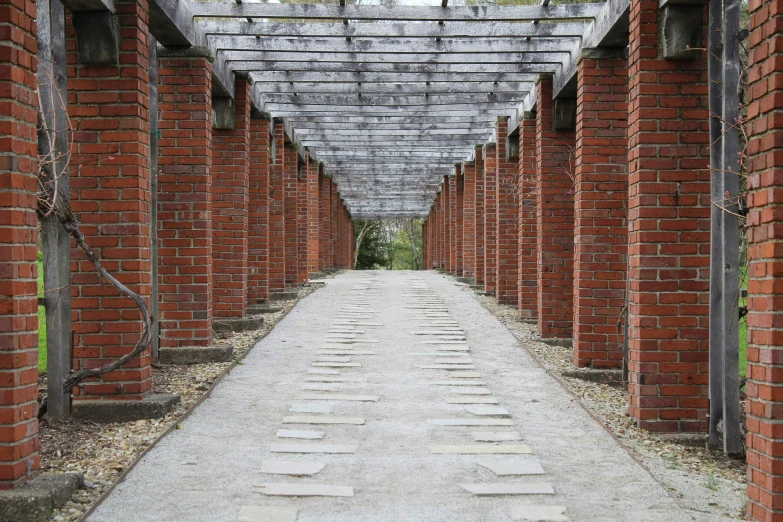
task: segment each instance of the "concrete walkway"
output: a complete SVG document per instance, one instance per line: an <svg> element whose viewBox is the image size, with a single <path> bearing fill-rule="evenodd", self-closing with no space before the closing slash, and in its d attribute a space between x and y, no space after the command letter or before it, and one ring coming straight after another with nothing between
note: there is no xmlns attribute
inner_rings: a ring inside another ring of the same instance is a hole
<svg viewBox="0 0 783 522"><path fill-rule="evenodd" d="M88 520L93 521L364 521L503 521L507 520L642 521L677 521L690 519L655 481L528 355L515 338L464 290L439 274L424 272L348 272L336 278L304 300L262 340L192 416L148 454ZM281 430L293 430L295 436L324 435L321 439L287 438ZM287 493L354 496L278 496ZM314 424L310 422L352 422L348 424ZM319 400L340 394L343 400ZM300 451L344 452L305 454ZM496 438L521 440L483 441ZM489 404L457 404L470 401Z"/></svg>

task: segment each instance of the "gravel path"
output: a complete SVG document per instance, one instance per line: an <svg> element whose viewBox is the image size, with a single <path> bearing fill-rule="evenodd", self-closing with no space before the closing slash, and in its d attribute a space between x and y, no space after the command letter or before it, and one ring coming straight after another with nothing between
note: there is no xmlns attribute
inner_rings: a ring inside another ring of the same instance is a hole
<svg viewBox="0 0 783 522"><path fill-rule="evenodd" d="M659 484L533 360L506 328L474 299L446 279L427 272L347 272L300 302L177 430L162 440L137 466L88 520L93 521L225 521L296 520L287 512L265 519L248 506L278 506L298 509L298 521L463 521L544 520L530 506L550 507L554 515L564 507L570 520L691 521ZM271 496L268 484L339 486L353 488L353 497ZM322 470L309 477L262 473L276 463L270 461L323 464ZM490 488L554 490L554 494L525 494L477 496L459 486L476 483ZM272 453L275 444L350 446L320 449L352 451L344 454ZM282 424L286 416L363 419L365 424ZM499 476L484 466L543 467L543 475ZM466 427L435 425L433 419L489 420L512 425ZM474 441L473 432L519 433L522 439L495 443ZM280 429L324 432L323 440L308 440L276 437ZM304 395L337 394L376 400L301 400ZM443 454L430 451L478 451L525 451L527 446L533 454ZM446 399L495 398L498 405L447 404ZM326 383L312 381L321 377L354 379L361 382ZM456 364L455 369L424 369L417 366ZM438 386L440 381L459 381L472 386ZM472 414L486 408L502 408L489 416ZM466 371L478 371L479 378L454 376ZM471 349L448 356L443 349ZM324 365L361 363L361 366L331 367ZM374 352L343 355L320 352ZM468 344L458 343L463 331Z"/></svg>

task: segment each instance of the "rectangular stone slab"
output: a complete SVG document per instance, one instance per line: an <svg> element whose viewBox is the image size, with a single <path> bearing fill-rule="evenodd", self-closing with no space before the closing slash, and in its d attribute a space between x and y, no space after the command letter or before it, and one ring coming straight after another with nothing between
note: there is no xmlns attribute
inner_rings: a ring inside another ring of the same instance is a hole
<svg viewBox="0 0 783 522"><path fill-rule="evenodd" d="M330 338L345 339L354 339L357 337L356 334L327 334L326 337L332 339Z"/></svg>
<svg viewBox="0 0 783 522"><path fill-rule="evenodd" d="M466 406L465 410L475 415L484 416L498 416L507 417L511 414L504 408L500 406L489 406L478 405L474 406Z"/></svg>
<svg viewBox="0 0 783 522"><path fill-rule="evenodd" d="M301 390L312 391L336 391L336 388L332 386L326 385L306 384L301 386Z"/></svg>
<svg viewBox="0 0 783 522"><path fill-rule="evenodd" d="M451 379L453 380L439 381L435 381L431 382L431 384L443 386L486 386L486 383L482 381L457 380ZM455 372L451 372L450 377Z"/></svg>
<svg viewBox="0 0 783 522"><path fill-rule="evenodd" d="M429 340L427 341L420 341L421 344L444 345L453 345L466 344L468 343L464 341L444 340Z"/></svg>
<svg viewBox="0 0 783 522"><path fill-rule="evenodd" d="M508 495L555 494L554 489L551 484L543 483L496 483L492 484L458 484L463 488L473 494L479 496Z"/></svg>
<svg viewBox="0 0 783 522"><path fill-rule="evenodd" d="M492 393L487 389L472 389L468 388L466 389L457 388L448 391L452 393L463 395L480 396L489 395Z"/></svg>
<svg viewBox="0 0 783 522"><path fill-rule="evenodd" d="M473 440L479 442L491 442L514 441L522 440L521 434L517 432L472 432Z"/></svg>
<svg viewBox="0 0 783 522"><path fill-rule="evenodd" d="M312 440L324 438L324 432L317 431L299 430L291 430L281 429L277 431L276 436L280 438L310 439Z"/></svg>
<svg viewBox="0 0 783 522"><path fill-rule="evenodd" d="M416 365L417 368L422 369L428 369L451 370L473 370L476 368L470 364L459 364L461 365L453 364L432 364L430 365Z"/></svg>
<svg viewBox="0 0 783 522"><path fill-rule="evenodd" d="M472 364L473 362L472 358L468 357L463 357L465 356L460 357L461 354L453 354L451 359L440 359L432 362L438 364L451 364L455 365L460 364Z"/></svg>
<svg viewBox="0 0 783 522"><path fill-rule="evenodd" d="M498 404L497 398L489 397L447 397L444 401L448 404L490 404L494 405Z"/></svg>
<svg viewBox="0 0 783 522"><path fill-rule="evenodd" d="M432 454L532 454L532 450L527 445L435 445L427 447Z"/></svg>
<svg viewBox="0 0 783 522"><path fill-rule="evenodd" d="M298 515L298 508L285 506L241 506L235 522L296 522Z"/></svg>
<svg viewBox="0 0 783 522"><path fill-rule="evenodd" d="M384 323L372 322L359 322L361 323L357 323L357 325L362 326L384 326Z"/></svg>
<svg viewBox="0 0 783 522"><path fill-rule="evenodd" d="M453 357L460 354L456 354L447 352L412 352L405 355L418 357L420 356L443 357Z"/></svg>
<svg viewBox="0 0 783 522"><path fill-rule="evenodd" d="M277 483L268 483L252 487L254 492L270 496L316 496L339 497L354 497L353 487L315 484Z"/></svg>
<svg viewBox="0 0 783 522"><path fill-rule="evenodd" d="M567 510L565 506L534 506L513 504L509 506L509 515L512 520L516 521L539 522L567 522L570 520L567 514Z"/></svg>
<svg viewBox="0 0 783 522"><path fill-rule="evenodd" d="M361 363L345 363L323 362L315 362L310 366L321 367L339 368L342 367L361 367Z"/></svg>
<svg viewBox="0 0 783 522"><path fill-rule="evenodd" d="M322 369L316 368L307 369L309 374L331 375L339 375L341 371L337 370Z"/></svg>
<svg viewBox="0 0 783 522"><path fill-rule="evenodd" d="M305 403L299 404L294 403L289 410L289 411L293 413L331 413L331 408L329 405L320 403L306 404Z"/></svg>
<svg viewBox="0 0 783 522"><path fill-rule="evenodd" d="M322 400L345 401L373 402L377 402L380 396L360 395L325 394L305 394L297 398L301 400Z"/></svg>
<svg viewBox="0 0 783 522"><path fill-rule="evenodd" d="M458 379L469 378L477 378L481 377L481 373L474 371L457 371L449 373L449 377ZM459 384L462 385L462 383Z"/></svg>
<svg viewBox="0 0 783 522"><path fill-rule="evenodd" d="M429 424L445 426L513 426L514 424L513 420L509 419L428 419Z"/></svg>
<svg viewBox="0 0 783 522"><path fill-rule="evenodd" d="M511 476L534 475L540 475L545 473L539 462L514 462L492 463L480 463L479 464L493 472L498 476Z"/></svg>
<svg viewBox="0 0 783 522"><path fill-rule="evenodd" d="M317 474L325 467L324 463L301 461L265 460L264 460L260 469L260 473L278 474L302 476L307 476Z"/></svg>
<svg viewBox="0 0 783 522"><path fill-rule="evenodd" d="M285 416L282 421L283 424L340 424L361 425L365 424L365 418L359 418L338 417L320 416Z"/></svg>
<svg viewBox="0 0 783 522"><path fill-rule="evenodd" d="M304 380L307 382L320 382L331 383L329 382L339 383L343 382L354 383L367 382L366 379L359 378L343 377L321 376L323 377L306 377Z"/></svg>
<svg viewBox="0 0 783 522"><path fill-rule="evenodd" d="M447 335L455 333L453 330L423 330L421 331L413 331L409 333L416 335ZM464 335L460 336L464 338Z"/></svg>
<svg viewBox="0 0 783 522"><path fill-rule="evenodd" d="M352 351L342 350L344 351L336 350L329 351L327 350L320 350L316 352L319 355L342 355L346 356L357 355L375 355L377 352L365 351Z"/></svg>
<svg viewBox="0 0 783 522"><path fill-rule="evenodd" d="M276 443L271 445L270 451L274 453L318 453L341 454L351 454L356 452L357 447L354 445L341 445L319 444L288 444Z"/></svg>

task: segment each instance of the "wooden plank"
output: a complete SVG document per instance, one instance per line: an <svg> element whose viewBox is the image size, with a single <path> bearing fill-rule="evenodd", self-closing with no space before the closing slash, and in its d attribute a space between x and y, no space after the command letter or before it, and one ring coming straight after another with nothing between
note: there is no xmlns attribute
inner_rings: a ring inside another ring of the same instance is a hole
<svg viewBox="0 0 783 522"><path fill-rule="evenodd" d="M553 73L560 68L563 64L549 63L433 63L416 62L412 63L360 62L353 63L320 61L315 62L289 61L283 61L271 62L257 59L246 51L222 51L217 54L222 55L233 71L249 71L312 72L393 73L398 74L400 78L406 73L423 74L445 73L458 74L503 73L510 74L531 73L535 74L548 72Z"/></svg>
<svg viewBox="0 0 783 522"><path fill-rule="evenodd" d="M453 22L445 25L414 23L356 24L347 25L332 23L256 22L251 23L233 20L214 21L210 20L198 20L205 34L220 34L251 35L265 37L295 37L318 38L330 37L373 38L482 38L509 38L546 36L551 37L581 37L586 29L586 22L576 22L541 24L534 26L525 24L497 22L490 24L471 22Z"/></svg>
<svg viewBox="0 0 783 522"><path fill-rule="evenodd" d="M427 82L436 87L444 83L446 87L456 82L463 86L474 83L494 84L494 82L504 83L535 82L537 74L533 73L508 73L504 72L488 73L477 73L469 75L462 73L429 73L355 72L351 71L335 72L320 72L271 70L267 71L256 71L251 73L254 82L261 83L316 83L320 85L332 83L340 84L347 83L360 83L364 85L406 82ZM231 64L236 65L238 61Z"/></svg>
<svg viewBox="0 0 783 522"><path fill-rule="evenodd" d="M63 393L63 384L71 368L70 237L54 215L42 219L41 228L44 271L44 305L46 309L47 349L47 414L51 418L63 418L71 415L70 394ZM59 1L37 0L38 78L42 113L51 132L47 133L42 140L39 132L39 153L45 157L55 158L54 171L59 176L58 191L66 198L69 192L69 179L67 167L67 154L69 150L67 106L67 84L65 44L65 15L63 5Z"/></svg>
<svg viewBox="0 0 783 522"><path fill-rule="evenodd" d="M267 82L259 86L259 92L272 93L301 94L306 93L327 94L431 94L478 93L482 94L511 92L516 93L522 92L527 93L532 86L532 82L476 82L456 83L406 82L366 83L355 79L349 83L294 82L287 80L276 83ZM255 81L255 73L250 73L250 77Z"/></svg>
<svg viewBox="0 0 783 522"><path fill-rule="evenodd" d="M237 4L233 1L228 2L186 2L185 4L195 17L258 18L281 19L340 20L344 19L357 20L441 21L462 22L479 21L477 22L528 21L550 19L562 20L571 19L592 19L598 14L602 4L563 4L545 7L528 5L512 6L452 7L354 5L341 6L332 4Z"/></svg>
<svg viewBox="0 0 783 522"><path fill-rule="evenodd" d="M428 137L442 136L448 138L456 136L467 137L475 137L480 140L485 139L492 133L491 129L447 129L443 130L389 129L380 130L366 129L347 130L319 129L297 129L296 133L297 137L311 137L315 138L326 137L346 137L350 139L354 137L399 137L403 136L418 137L430 136Z"/></svg>
<svg viewBox="0 0 783 522"><path fill-rule="evenodd" d="M249 60L261 62L256 68L268 70L263 64L270 62L283 62L292 63L301 62L312 63L310 62L341 64L347 69L358 64L421 64L475 64L481 66L492 64L526 63L539 65L566 65L571 50L539 52L477 53L429 53L387 54L380 52L334 52L330 53L269 51L257 50L250 45L243 47L238 42L233 48L218 48L228 61ZM269 69L274 70L279 68L271 67Z"/></svg>

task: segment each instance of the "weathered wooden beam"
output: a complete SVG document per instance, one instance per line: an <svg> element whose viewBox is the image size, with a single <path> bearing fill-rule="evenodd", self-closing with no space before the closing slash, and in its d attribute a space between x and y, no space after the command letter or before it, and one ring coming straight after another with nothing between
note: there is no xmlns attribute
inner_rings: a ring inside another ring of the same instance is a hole
<svg viewBox="0 0 783 522"><path fill-rule="evenodd" d="M236 48L217 48L218 51L225 53L229 61L249 61L261 62L256 68L270 70L281 69L264 65L269 62L311 62L340 64L349 69L358 64L474 64L478 65L522 63L563 66L567 64L572 50L495 53L488 52L470 53L431 53L388 54L376 52L335 52L331 53L268 51L256 50L248 44L246 49L237 43ZM285 67L281 70L291 70Z"/></svg>
<svg viewBox="0 0 783 522"><path fill-rule="evenodd" d="M348 116L332 115L322 116L303 114L296 114L285 118L297 126L306 127L310 125L320 126L343 125L351 125L355 124L359 126L390 125L403 127L405 125L432 125L436 126L453 124L458 125L481 125L491 121L493 125L499 112L478 113L482 111L477 111L476 115L454 116L443 115L437 116L422 115L400 116Z"/></svg>
<svg viewBox="0 0 783 522"><path fill-rule="evenodd" d="M345 72L362 73L377 72L396 73L400 75L408 73L420 74L441 73L463 74L502 73L518 74L523 73L553 73L561 67L562 63L511 63L507 62L497 63L426 63L422 62L414 63L387 63L363 62L351 63L320 61L307 62L297 61L283 61L273 62L256 59L246 51L221 51L218 55L223 55L232 69L237 72L262 72L266 71L297 72Z"/></svg>
<svg viewBox="0 0 783 522"><path fill-rule="evenodd" d="M479 38L484 39L489 38L548 37L582 37L586 27L585 22L570 22L541 24L534 26L525 24L496 22L491 24L471 22L454 22L447 24L397 23L373 24L352 24L348 25L329 23L255 22L251 23L233 20L214 21L210 20L199 20L199 24L207 34L221 34L248 35L264 37L293 37L316 38L332 37L353 38Z"/></svg>
<svg viewBox="0 0 783 522"><path fill-rule="evenodd" d="M534 82L468 82L464 83L446 82L432 84L428 82L406 82L368 83L354 81L349 83L293 82L285 81L278 83L262 83L259 88L261 93L296 94L312 93L319 94L429 94L478 93L489 94L487 93L520 92L528 93ZM250 73L251 79L255 80L254 73Z"/></svg>
<svg viewBox="0 0 783 522"><path fill-rule="evenodd" d="M443 53L491 53L495 54L569 52L579 46L580 38L560 38L542 37L528 40L520 38L466 39L451 39L438 41L421 39L353 39L349 41L337 39L274 38L257 38L253 36L212 35L207 38L216 49L227 50L247 50L286 53L370 53L393 54L405 53L412 54Z"/></svg>
<svg viewBox="0 0 783 522"><path fill-rule="evenodd" d="M495 82L504 83L535 82L537 73L478 73L467 75L463 73L438 73L354 72L350 71L340 72L279 71L254 71L249 73L255 83L289 83L346 84L360 83L364 85L411 82L429 83L435 86L441 84L452 85L456 83L460 85L476 83L491 84Z"/></svg>
<svg viewBox="0 0 783 522"><path fill-rule="evenodd" d="M442 21L459 22L494 22L509 21L513 22L552 19L559 20L596 18L602 4L563 4L551 6L536 6L528 5L510 6L452 7L355 5L342 6L331 4L276 4L266 3L238 4L232 2L186 2L187 6L196 17L257 18L286 19L339 20L345 19L356 20Z"/></svg>
<svg viewBox="0 0 783 522"><path fill-rule="evenodd" d="M397 130L438 131L434 133L442 133L467 130L478 131L491 130L493 122L488 119L484 121L459 123L439 123L435 122L429 123L389 124L383 123L335 123L329 122L325 123L301 121L291 123L295 128L297 132L312 130L319 130L324 132L339 131L350 131L359 132L363 130Z"/></svg>
<svg viewBox="0 0 783 522"><path fill-rule="evenodd" d="M486 141L486 136L483 139L470 136L456 137L440 136L439 135L423 137L402 136L376 137L372 136L365 139L359 136L353 137L332 138L324 137L302 137L298 139L307 147L314 147L318 148L321 145L338 145L342 144L346 146L363 145L382 147L392 147L416 144L436 146L441 143L451 146L464 146L479 145Z"/></svg>
<svg viewBox="0 0 783 522"><path fill-rule="evenodd" d="M442 136L447 137L458 136L462 137L473 136L479 139L485 138L492 133L492 129L485 128L479 129L457 129L435 130L403 130L390 128L388 129L379 130L359 129L355 130L311 129L297 129L296 133L299 138L327 139L330 137L352 139L359 137L399 137L406 136L411 137Z"/></svg>
<svg viewBox="0 0 783 522"><path fill-rule="evenodd" d="M72 13L82 11L107 11L111 13L115 13L115 9L113 0L61 0L63 5Z"/></svg>
<svg viewBox="0 0 783 522"><path fill-rule="evenodd" d="M150 32L162 46L208 46L206 36L201 26L193 21L193 15L183 3L177 0L149 0L149 28Z"/></svg>

